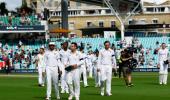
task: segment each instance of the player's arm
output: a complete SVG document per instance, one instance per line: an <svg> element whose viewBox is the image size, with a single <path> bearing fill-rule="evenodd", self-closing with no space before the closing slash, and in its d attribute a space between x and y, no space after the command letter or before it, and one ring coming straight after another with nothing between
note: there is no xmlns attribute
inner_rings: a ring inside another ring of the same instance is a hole
<svg viewBox="0 0 170 100"><path fill-rule="evenodd" d="M47 67L47 62L48 64L47 59L48 61L47 51L44 55L44 66Z"/></svg>
<svg viewBox="0 0 170 100"><path fill-rule="evenodd" d="M133 58L134 57L125 58L121 57L122 62L123 61L127 61Z"/></svg>
<svg viewBox="0 0 170 100"><path fill-rule="evenodd" d="M75 70L77 68L84 64L84 60L86 59L82 58L80 53L78 53L79 62L76 63L78 64L72 65Z"/></svg>
<svg viewBox="0 0 170 100"><path fill-rule="evenodd" d="M158 59L160 59L160 50L158 50ZM160 64L158 60L158 62L157 67L160 68Z"/></svg>
<svg viewBox="0 0 170 100"><path fill-rule="evenodd" d="M69 65L73 68L71 69L75 69L79 67L84 63L84 59L82 58L80 53L78 51L77 55L79 60L76 64L73 65Z"/></svg>
<svg viewBox="0 0 170 100"><path fill-rule="evenodd" d="M59 70L60 75L62 73L63 63L62 65L60 55L59 53L56 57L57 62Z"/></svg>
<svg viewBox="0 0 170 100"><path fill-rule="evenodd" d="M170 56L168 50L167 53L168 51L167 58L169 64L170 62Z"/></svg>
<svg viewBox="0 0 170 100"><path fill-rule="evenodd" d="M34 62L36 66L37 68L38 66L39 59L38 55L37 55Z"/></svg>
<svg viewBox="0 0 170 100"><path fill-rule="evenodd" d="M88 61L87 56L86 54L84 60L85 58L85 66L87 69L88 63Z"/></svg>
<svg viewBox="0 0 170 100"><path fill-rule="evenodd" d="M112 62L113 66L112 67L116 69L117 65L116 59L114 51L113 50L112 57Z"/></svg>
<svg viewBox="0 0 170 100"><path fill-rule="evenodd" d="M99 53L99 54L97 62L97 70L99 73L100 69L101 61L102 54L100 50Z"/></svg>

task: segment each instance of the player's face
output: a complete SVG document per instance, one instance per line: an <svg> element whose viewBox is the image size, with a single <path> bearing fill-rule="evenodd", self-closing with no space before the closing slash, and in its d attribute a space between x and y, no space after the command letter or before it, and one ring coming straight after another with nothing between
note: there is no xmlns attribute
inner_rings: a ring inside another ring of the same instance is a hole
<svg viewBox="0 0 170 100"><path fill-rule="evenodd" d="M41 54L45 52L44 51L43 49L40 49L40 52Z"/></svg>
<svg viewBox="0 0 170 100"><path fill-rule="evenodd" d="M68 48L68 44L66 43L64 43L63 46L64 49L67 49Z"/></svg>
<svg viewBox="0 0 170 100"><path fill-rule="evenodd" d="M110 43L105 43L105 49L109 49L110 47Z"/></svg>
<svg viewBox="0 0 170 100"><path fill-rule="evenodd" d="M99 56L99 52L96 52L96 56L98 57Z"/></svg>
<svg viewBox="0 0 170 100"><path fill-rule="evenodd" d="M75 51L76 50L76 46L73 44L71 44L71 48L70 46L71 51Z"/></svg>
<svg viewBox="0 0 170 100"><path fill-rule="evenodd" d="M166 44L162 44L162 49L165 49L166 48Z"/></svg>
<svg viewBox="0 0 170 100"><path fill-rule="evenodd" d="M53 45L49 45L49 49L52 50L56 49L55 48L55 46Z"/></svg>

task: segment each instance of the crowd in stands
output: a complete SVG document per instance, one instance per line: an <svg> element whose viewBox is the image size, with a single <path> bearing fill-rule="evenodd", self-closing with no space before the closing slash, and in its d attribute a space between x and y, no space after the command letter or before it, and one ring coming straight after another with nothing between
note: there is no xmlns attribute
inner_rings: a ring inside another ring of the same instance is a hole
<svg viewBox="0 0 170 100"><path fill-rule="evenodd" d="M36 39L38 40L31 39L33 40L29 39L28 40L22 39L18 39L14 41L12 42L14 43L8 43L10 42L3 43L1 40L0 45L0 62L2 62L5 64L0 65L1 70L3 68L1 67L6 68L10 67L10 69L35 69L35 66L33 66L33 62L34 58L38 53L39 47L43 45L44 44L44 40L40 40Z"/></svg>
<svg viewBox="0 0 170 100"><path fill-rule="evenodd" d="M111 39L101 38L74 38L70 39L62 38L56 38L54 39L49 40L51 41L55 41L58 49L59 51L62 42L64 41L68 41L69 43L73 42L77 42L79 47L84 47L85 52L88 54L88 53L92 53L97 50L101 50L99 49L103 48L103 41L108 40L112 43L112 49L114 49L116 53L117 57L118 60L119 58L120 53L123 48L130 47L134 49L134 56L138 61L139 62L138 67L141 68L156 68L157 64L157 58L158 60L157 53L158 52L161 42L160 44L157 40L152 48L152 43L151 46L149 48L144 45L138 38L134 38L131 45L127 44L126 41L115 41L114 39L110 38ZM11 66L12 69L36 69L35 65L34 64L34 60L39 51L39 49L41 46L45 46L45 40L28 40L18 39L17 42L13 43L12 45L9 43L4 43L0 42L0 58L1 62L3 61L7 64L5 65Z"/></svg>
<svg viewBox="0 0 170 100"><path fill-rule="evenodd" d="M24 11L23 10L21 14L16 16L17 15L12 15L10 14L7 16L8 15L0 16L0 25L6 26L15 25L40 25L40 21L41 21L43 17L39 14L29 14Z"/></svg>

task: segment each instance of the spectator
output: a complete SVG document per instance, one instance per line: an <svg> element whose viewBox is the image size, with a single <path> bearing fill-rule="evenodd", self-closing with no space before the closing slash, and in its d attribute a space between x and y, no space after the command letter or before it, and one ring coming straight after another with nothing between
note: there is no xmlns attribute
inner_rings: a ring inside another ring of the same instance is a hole
<svg viewBox="0 0 170 100"><path fill-rule="evenodd" d="M0 48L2 48L2 42L0 42Z"/></svg>
<svg viewBox="0 0 170 100"><path fill-rule="evenodd" d="M4 54L2 58L5 63L5 70L8 75L11 71L10 61L7 54Z"/></svg>
<svg viewBox="0 0 170 100"><path fill-rule="evenodd" d="M138 62L139 60L139 65L142 66L143 66L145 61L144 56L144 51L141 51L140 56L139 54L139 58Z"/></svg>

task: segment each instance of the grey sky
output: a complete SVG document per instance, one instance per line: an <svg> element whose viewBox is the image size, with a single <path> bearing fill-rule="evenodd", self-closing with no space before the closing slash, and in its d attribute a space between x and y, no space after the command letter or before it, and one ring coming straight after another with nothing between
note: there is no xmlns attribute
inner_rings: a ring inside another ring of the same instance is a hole
<svg viewBox="0 0 170 100"><path fill-rule="evenodd" d="M11 10L15 10L15 8L21 6L22 0L0 0L0 2L6 2L7 6L8 9Z"/></svg>
<svg viewBox="0 0 170 100"><path fill-rule="evenodd" d="M142 0L145 1L155 3L159 4L164 2L168 0Z"/></svg>
<svg viewBox="0 0 170 100"><path fill-rule="evenodd" d="M0 0L0 2L4 2L5 1L7 4L7 8L10 10L15 10L15 8L21 6L22 0L4 0ZM150 2L154 2L158 4L166 1L167 0L142 0L145 1Z"/></svg>

